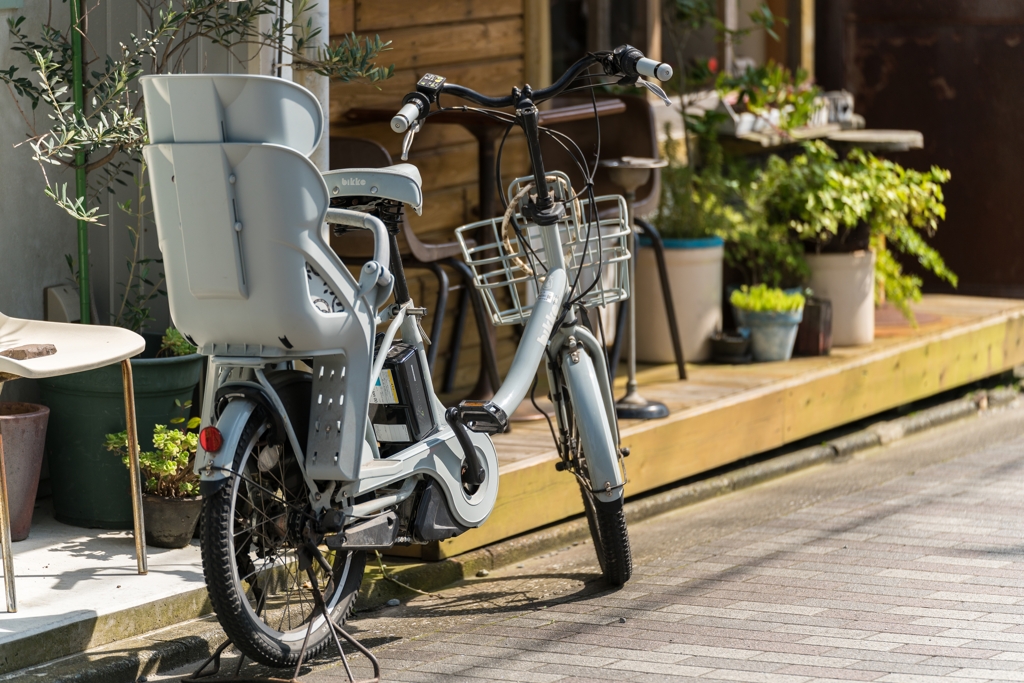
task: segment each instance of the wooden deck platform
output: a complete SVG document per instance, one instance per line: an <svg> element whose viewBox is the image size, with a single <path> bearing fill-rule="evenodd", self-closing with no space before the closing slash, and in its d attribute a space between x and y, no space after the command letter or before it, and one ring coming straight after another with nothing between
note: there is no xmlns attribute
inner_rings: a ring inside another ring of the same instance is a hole
<svg viewBox="0 0 1024 683"><path fill-rule="evenodd" d="M675 380L675 366L645 367L638 377L644 397L665 402L672 412L668 418L648 422L626 421L621 424L622 443L632 451L626 461L628 495L635 495L850 422L1013 368L1024 361L1024 301L973 297L933 295L914 307L920 326L914 328L893 310L882 308L876 316L876 341L869 346L834 349L830 356L742 366L688 365L688 381ZM575 478L553 467L558 458L546 421L515 423L512 432L495 438L502 470L497 508L483 526L427 550L423 556L448 557L535 529L583 512ZM619 377L619 393L625 380Z"/></svg>

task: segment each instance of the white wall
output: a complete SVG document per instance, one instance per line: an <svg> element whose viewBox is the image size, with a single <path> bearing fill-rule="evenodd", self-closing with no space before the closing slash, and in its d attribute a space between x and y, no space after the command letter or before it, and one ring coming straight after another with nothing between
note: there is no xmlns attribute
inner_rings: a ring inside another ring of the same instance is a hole
<svg viewBox="0 0 1024 683"><path fill-rule="evenodd" d="M77 252L76 224L67 214L57 208L45 194L43 176L28 145L13 146L25 140L30 127L6 88L0 88L0 311L12 316L36 319L43 319L43 288L67 281L70 275L63 255ZM22 64L23 57L10 49L11 40L7 28L7 19L12 16L26 16L25 26L38 26L45 20L49 2L30 0L24 9L0 10L0 65ZM3 400L33 400L38 396L32 383L23 380L6 383L3 393ZM26 107L23 114L35 125L45 125L46 119L41 110L34 114ZM60 179L73 187L74 175L65 173ZM55 1L55 11L67 7Z"/></svg>
<svg viewBox="0 0 1024 683"><path fill-rule="evenodd" d="M6 88L0 86L0 310L8 315L38 319L43 318L43 287L63 283L70 275L63 255L77 252L75 222L45 196L43 176L28 145L13 146L25 140L29 127ZM26 16L25 26L38 26L45 20L49 3L31 0L23 10L0 10L0 65L24 64L23 57L10 49L11 40L7 28L7 18L20 15ZM41 109L34 114L30 108L25 108L24 114L37 125L44 126L47 120ZM65 174L63 180L73 186L73 175ZM66 8L64 4L55 1L54 10Z"/></svg>

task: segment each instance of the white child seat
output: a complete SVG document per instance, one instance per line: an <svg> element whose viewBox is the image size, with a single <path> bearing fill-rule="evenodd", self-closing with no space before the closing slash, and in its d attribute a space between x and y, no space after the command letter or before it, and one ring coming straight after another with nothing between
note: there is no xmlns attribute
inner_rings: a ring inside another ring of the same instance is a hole
<svg viewBox="0 0 1024 683"><path fill-rule="evenodd" d="M318 100L306 89L294 83L275 77L239 75L198 75L150 76L141 78L149 133L151 143L245 142L279 144L293 149L307 156L316 148L323 133L324 117ZM332 196L378 196L409 204L419 213L423 207L420 171L413 164L397 164L384 168L335 170L325 174Z"/></svg>
<svg viewBox="0 0 1024 683"><path fill-rule="evenodd" d="M301 87L279 79L258 76L170 75L143 77L147 117L154 143L144 148L172 318L177 328L198 346L201 354L227 357L296 358L324 357L322 362L342 371L345 385L339 444L330 449L347 457L326 462L307 457L307 471L316 478L355 478L364 435L370 381L376 309L391 292L375 287L378 271L364 269L358 283L331 248L325 219L330 203L325 180L306 156L315 147L324 126L321 111L313 95Z"/></svg>

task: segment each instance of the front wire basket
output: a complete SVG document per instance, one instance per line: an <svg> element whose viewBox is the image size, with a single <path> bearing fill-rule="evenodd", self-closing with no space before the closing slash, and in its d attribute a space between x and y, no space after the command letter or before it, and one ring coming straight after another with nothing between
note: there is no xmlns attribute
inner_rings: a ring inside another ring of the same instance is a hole
<svg viewBox="0 0 1024 683"><path fill-rule="evenodd" d="M541 241L541 226L527 220L522 213L534 177L528 176L512 181L508 190L510 210L504 216L476 222L457 228L456 233L466 261L474 275L474 286L480 291L493 323L497 325L522 324L528 319L550 266ZM566 217L557 224L570 286L579 278L573 297L587 292L579 301L586 307L602 306L627 299L629 295L628 263L629 259L627 206L623 196L613 195L597 197L592 204L589 199L575 199L568 176L556 171L547 176L557 200L565 202ZM467 240L476 240L476 246L468 246ZM593 220L595 207L599 220Z"/></svg>

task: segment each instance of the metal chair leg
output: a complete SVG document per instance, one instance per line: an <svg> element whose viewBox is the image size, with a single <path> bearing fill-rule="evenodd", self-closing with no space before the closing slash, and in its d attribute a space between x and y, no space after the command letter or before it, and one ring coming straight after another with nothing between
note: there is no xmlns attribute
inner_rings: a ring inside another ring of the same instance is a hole
<svg viewBox="0 0 1024 683"><path fill-rule="evenodd" d="M443 260L444 264L449 266L460 273L474 309L474 315L480 338L483 367L492 392L501 385L501 381L496 358L496 350L491 341L491 329L483 300L473 285L473 276L471 271L465 263L453 258Z"/></svg>
<svg viewBox="0 0 1024 683"><path fill-rule="evenodd" d="M457 372L459 355L461 350L461 345L469 303L469 296L468 288L473 286L469 283L463 283L459 298L457 313L454 325L449 357L441 392L447 394L452 392Z"/></svg>
<svg viewBox="0 0 1024 683"><path fill-rule="evenodd" d="M610 355L609 368L610 379L613 384L617 375L617 369L621 357L622 345L622 340L627 331L627 319L628 307L631 303L632 299L619 303L616 318L616 329L615 338Z"/></svg>
<svg viewBox="0 0 1024 683"><path fill-rule="evenodd" d="M427 355L429 369L433 371L439 347L447 304L449 285L449 279L443 268L436 261L422 264L433 273L437 279L438 285L438 293L435 305L434 316L430 333L430 346Z"/></svg>
<svg viewBox="0 0 1024 683"><path fill-rule="evenodd" d="M687 379L681 338L673 304L667 266L664 253L664 245L660 234L655 227L645 220L636 217L634 223L641 228L643 234L651 240L654 249L659 272L661 286L667 319L672 339L673 349L678 371L678 376L681 381Z"/></svg>
<svg viewBox="0 0 1024 683"><path fill-rule="evenodd" d="M0 434L0 544L2 548L7 611L11 613L17 612L15 588L15 580L13 560L11 545L11 526L6 469L4 457L2 432ZM0 381L0 389L4 383Z"/></svg>
<svg viewBox="0 0 1024 683"><path fill-rule="evenodd" d="M141 477L139 458L139 448L135 407L133 376L130 361L126 359L121 363L129 450L129 463L132 497L135 542L137 558L138 574L143 575L148 573L148 566L146 552Z"/></svg>

